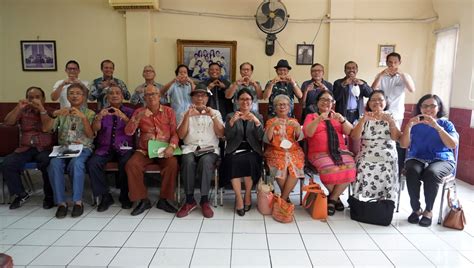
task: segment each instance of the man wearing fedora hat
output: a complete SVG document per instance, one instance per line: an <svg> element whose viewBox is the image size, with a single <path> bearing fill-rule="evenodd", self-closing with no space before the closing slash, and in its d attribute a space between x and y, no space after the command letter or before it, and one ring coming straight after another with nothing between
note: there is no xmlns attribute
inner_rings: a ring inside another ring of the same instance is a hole
<svg viewBox="0 0 474 268"><path fill-rule="evenodd" d="M273 100L276 96L281 94L286 95L290 98L290 109L289 116L294 117L293 111L294 105L294 95L299 99L303 97L302 91L293 78L288 74L291 68L287 60L281 59L274 68L275 68L277 75L274 79L267 82L265 89L263 99L269 99L268 112L268 117L274 117L276 114L274 110L273 104Z"/></svg>

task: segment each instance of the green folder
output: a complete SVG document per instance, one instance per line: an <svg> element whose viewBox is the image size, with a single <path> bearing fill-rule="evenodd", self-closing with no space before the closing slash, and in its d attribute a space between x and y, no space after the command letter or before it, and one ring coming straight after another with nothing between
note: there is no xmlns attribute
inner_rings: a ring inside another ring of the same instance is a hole
<svg viewBox="0 0 474 268"><path fill-rule="evenodd" d="M154 140L149 140L148 143L148 152L149 158L155 158L159 157L160 148L167 148L169 145L170 144L165 142ZM173 155L180 155L183 153L182 152L179 146L174 150Z"/></svg>

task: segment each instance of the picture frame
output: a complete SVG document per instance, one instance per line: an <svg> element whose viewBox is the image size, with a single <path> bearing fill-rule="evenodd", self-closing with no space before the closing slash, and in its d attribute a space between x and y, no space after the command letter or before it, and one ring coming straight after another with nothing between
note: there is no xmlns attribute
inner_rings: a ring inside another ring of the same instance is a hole
<svg viewBox="0 0 474 268"><path fill-rule="evenodd" d="M297 44L296 63L298 65L312 65L314 60L314 45L312 44Z"/></svg>
<svg viewBox="0 0 474 268"><path fill-rule="evenodd" d="M208 78L208 65L212 62L216 62L220 64L222 69L222 78L231 81L235 81L236 77L236 63L237 41L224 41L202 40L189 40L177 39L177 63L187 65L190 70L188 76L198 81L202 81Z"/></svg>
<svg viewBox="0 0 474 268"><path fill-rule="evenodd" d="M378 45L378 58L377 56L378 67L386 67L386 59L387 55L393 52L395 52L395 45L393 44L389 44L391 45Z"/></svg>
<svg viewBox="0 0 474 268"><path fill-rule="evenodd" d="M56 41L51 40L24 40L20 41L22 66L23 71L57 71Z"/></svg>

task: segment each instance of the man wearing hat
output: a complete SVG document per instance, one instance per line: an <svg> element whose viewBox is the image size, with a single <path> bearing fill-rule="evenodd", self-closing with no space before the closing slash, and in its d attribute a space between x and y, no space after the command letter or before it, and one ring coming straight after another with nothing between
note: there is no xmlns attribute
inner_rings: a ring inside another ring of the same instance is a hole
<svg viewBox="0 0 474 268"><path fill-rule="evenodd" d="M190 93L192 104L184 114L178 125L179 126L177 131L179 138L183 140L181 170L181 177L183 178L186 197L186 202L180 209L177 214L179 218L187 216L197 207L197 203L194 198L194 187L196 181L200 182L200 189L201 195L200 204L203 216L207 218L212 218L213 214L208 197L216 161L219 156L219 137L224 136L224 125L221 114L219 111L206 106L211 94L204 84L200 84Z"/></svg>
<svg viewBox="0 0 474 268"><path fill-rule="evenodd" d="M263 99L269 99L268 112L268 117L273 117L276 115L274 111L273 103L273 99L278 95L287 95L290 99L290 109L289 116L294 117L293 109L294 107L294 95L299 99L303 97L302 91L293 78L288 74L291 68L287 60L281 59L274 68L275 68L277 75L274 79L267 82L265 89Z"/></svg>

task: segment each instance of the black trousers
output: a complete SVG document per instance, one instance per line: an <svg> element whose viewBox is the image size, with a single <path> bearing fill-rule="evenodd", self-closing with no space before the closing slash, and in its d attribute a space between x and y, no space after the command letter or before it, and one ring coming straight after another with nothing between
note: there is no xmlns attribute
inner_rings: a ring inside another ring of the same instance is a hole
<svg viewBox="0 0 474 268"><path fill-rule="evenodd" d="M435 200L438 192L439 186L442 182L443 177L448 175L454 170L454 164L447 161L437 161L427 165L425 163L412 159L405 163L407 187L410 198L410 203L413 211L418 211L420 208L420 189L422 181L426 205L425 210L428 211L432 211Z"/></svg>

